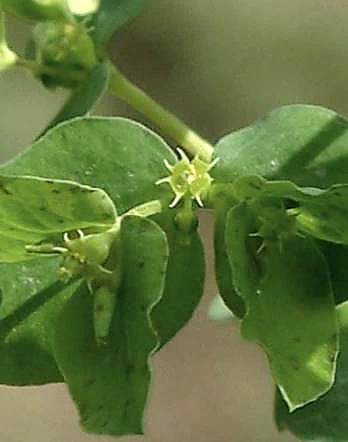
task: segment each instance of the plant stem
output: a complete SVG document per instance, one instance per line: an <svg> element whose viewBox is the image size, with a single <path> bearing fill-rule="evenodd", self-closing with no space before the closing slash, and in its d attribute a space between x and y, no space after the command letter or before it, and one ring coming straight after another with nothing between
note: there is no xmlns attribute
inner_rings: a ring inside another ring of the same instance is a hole
<svg viewBox="0 0 348 442"><path fill-rule="evenodd" d="M165 109L136 85L131 82L113 65L112 69L109 87L109 91L127 103L135 109L144 115L170 136L188 153L193 156L197 155L203 160L210 162L213 151L213 147L210 144L191 129L177 117Z"/></svg>

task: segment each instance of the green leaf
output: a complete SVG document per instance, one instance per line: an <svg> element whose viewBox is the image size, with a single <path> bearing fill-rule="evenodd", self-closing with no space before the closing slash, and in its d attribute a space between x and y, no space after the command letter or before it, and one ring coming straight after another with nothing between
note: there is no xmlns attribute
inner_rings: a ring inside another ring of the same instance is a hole
<svg viewBox="0 0 348 442"><path fill-rule="evenodd" d="M92 111L94 107L101 98L106 90L109 77L109 67L107 63L100 63L89 72L86 78L78 87L74 89L69 98L62 108L40 135L41 136L45 134L50 129L60 123L73 118L83 116Z"/></svg>
<svg viewBox="0 0 348 442"><path fill-rule="evenodd" d="M260 177L254 176L246 176L237 179L233 186L234 194L239 200L270 197L283 199L285 204L291 207L290 211L296 218L296 224L298 229L318 239L344 244L348 244L348 230L347 226L348 206L348 185L344 184L333 185L329 189L323 190L311 187L302 188L289 181L267 181Z"/></svg>
<svg viewBox="0 0 348 442"><path fill-rule="evenodd" d="M170 202L173 194L164 186L155 186L154 182L168 174L163 162L164 158L172 164L175 160L175 156L161 138L139 124L125 119L118 118L92 119L87 118L67 122L52 130L15 159L1 167L1 173L8 175L34 175L43 176L50 179L61 178L95 187L104 188L117 204L121 213L136 205L153 198ZM0 356L2 363L0 369L0 383L18 385L40 384L50 382L58 382L62 379L51 352L51 337L56 316L68 298L70 291L63 291L64 285L58 282L57 272L60 262L59 258L40 259L18 264L0 264L0 285L3 301L1 308L1 329L7 331L0 340Z"/></svg>
<svg viewBox="0 0 348 442"><path fill-rule="evenodd" d="M12 177L0 176L0 211L2 218L0 225L0 262L14 262L26 259L31 259L36 256L25 249L26 245L32 245L63 232L85 228L91 228L106 229L114 224L116 220L116 210L111 200L103 190L92 187L80 185L74 182L57 180L44 179L36 177Z"/></svg>
<svg viewBox="0 0 348 442"><path fill-rule="evenodd" d="M226 201L224 194L216 194L217 198L214 205L215 211L214 242L215 264L215 271L217 284L222 298L229 309L239 318L243 317L245 313L245 305L242 297L236 292L234 285L232 273L232 268L230 264L226 247L226 237L225 233L226 229L226 217L230 208L237 202L230 199Z"/></svg>
<svg viewBox="0 0 348 442"><path fill-rule="evenodd" d="M112 199L120 215L135 206L151 200L161 199L165 205L170 202L173 196L169 186L159 186L154 183L160 179L167 176L168 172L164 164L164 158L171 164L176 161L176 157L169 147L159 136L140 124L124 118L98 118L79 118L63 123L48 133L21 154L0 169L3 173L13 175L34 175L49 178L56 178L73 181L103 189Z"/></svg>
<svg viewBox="0 0 348 442"><path fill-rule="evenodd" d="M324 258L313 242L307 238L292 237L283 240L281 248L276 245L269 245L257 250L257 238L249 236L255 232L255 217L243 203L230 210L227 220L226 231L226 241L235 285L247 303L247 312L242 323L242 332L245 337L257 341L264 349L269 359L274 379L282 393L291 411L316 399L328 390L334 382L336 356L338 349L335 308L327 267Z"/></svg>
<svg viewBox="0 0 348 442"><path fill-rule="evenodd" d="M52 352L52 346L53 332L56 319L65 303L76 288L76 284L67 287L61 282L57 282L57 273L61 259L56 257L50 259L33 261L15 264L0 264L0 288L1 292L0 327L0 383L10 385L31 385L44 384L50 382L63 382L62 377L56 365Z"/></svg>
<svg viewBox="0 0 348 442"><path fill-rule="evenodd" d="M346 302L337 307L338 318L340 327L340 353L338 357L336 379L335 383L329 392L314 402L292 413L289 412L279 393L276 393L275 411L275 415L279 430L289 429L291 431L302 440L309 440L313 442L348 442L348 325L348 303Z"/></svg>
<svg viewBox="0 0 348 442"><path fill-rule="evenodd" d="M348 299L348 247L337 244L331 243L324 241L317 241L320 249L324 256L329 268L330 278L332 285L333 290L336 304L340 304Z"/></svg>
<svg viewBox="0 0 348 442"><path fill-rule="evenodd" d="M132 433L141 434L143 430L142 425L142 418L150 381L149 358L156 348L158 340L150 319L153 307L158 302L163 291L168 252L167 243L164 232L153 222L139 217L127 217L123 220L121 231L123 279L117 295L118 301L107 342L103 345L98 345L95 338L93 326L93 297L83 285L67 304L60 316L56 327L55 352L59 367L62 372L80 412L81 423L87 431L102 434L120 435Z"/></svg>
<svg viewBox="0 0 348 442"><path fill-rule="evenodd" d="M94 16L91 26L93 30L92 35L97 47L104 48L111 38L114 32L137 16L146 4L147 0L101 0L101 4Z"/></svg>
<svg viewBox="0 0 348 442"><path fill-rule="evenodd" d="M225 235L224 248L232 271L233 285L237 295L244 301L248 316L250 313L250 303L257 291L261 275L260 274L258 265L255 258L247 246L247 241L254 242L248 236L256 231L255 218L244 202L235 206L228 211L226 218L226 225L224 231ZM245 322L242 322L242 331L245 337L255 340L255 336L249 336L244 326Z"/></svg>
<svg viewBox="0 0 348 442"><path fill-rule="evenodd" d="M156 217L156 220L166 233L170 251L164 292L160 301L153 310L153 321L162 346L167 342L188 322L202 297L204 286L205 267L203 246L199 235L195 227L191 232L184 233L179 230L175 222L175 216L179 211L172 209L167 212Z"/></svg>
<svg viewBox="0 0 348 442"><path fill-rule="evenodd" d="M239 177L246 175L256 174L272 180L290 180L299 185L308 186L327 187L334 184L347 182L348 158L348 122L333 111L318 106L298 105L291 105L276 109L259 121L248 127L224 137L217 143L214 153L214 157L221 158L211 173L216 182L232 182Z"/></svg>

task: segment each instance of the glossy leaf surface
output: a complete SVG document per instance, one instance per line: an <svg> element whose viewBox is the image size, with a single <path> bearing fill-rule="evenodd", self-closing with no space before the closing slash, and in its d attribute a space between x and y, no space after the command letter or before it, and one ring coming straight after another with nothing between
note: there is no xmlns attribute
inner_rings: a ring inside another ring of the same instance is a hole
<svg viewBox="0 0 348 442"><path fill-rule="evenodd" d="M348 122L333 111L318 106L300 105L291 105L276 109L254 124L236 132L225 136L217 144L213 157L221 158L211 173L216 182L233 182L236 178L247 175L254 174L273 180L290 180L301 186L327 187L339 183L347 182L348 158Z"/></svg>
<svg viewBox="0 0 348 442"><path fill-rule="evenodd" d="M244 316L245 312L245 307L243 298L236 292L234 285L232 274L232 269L230 265L226 247L226 237L225 233L226 229L226 217L229 209L237 203L237 200L234 198L229 189L219 188L215 185L214 200L215 217L214 234L215 273L217 283L221 296L228 307L236 316L240 318Z"/></svg>
<svg viewBox="0 0 348 442"><path fill-rule="evenodd" d="M55 356L73 397L78 406L81 418L81 423L87 431L106 434L118 435L143 432L142 418L150 381L150 371L148 360L158 344L158 339L152 327L151 311L160 298L164 287L164 278L168 256L168 248L165 234L156 224L146 219L135 217L126 217L122 223L121 233L123 276L121 286L117 294L117 304L108 339L105 344L97 345L93 328L93 298L85 285L72 297L62 312L57 324L55 344Z"/></svg>
<svg viewBox="0 0 348 442"><path fill-rule="evenodd" d="M255 219L244 203L230 209L226 226L226 243L236 287L247 303L247 313L242 322L242 333L246 338L257 341L264 349L269 359L274 379L281 391L290 409L293 410L315 399L327 391L334 383L335 367L338 344L335 309L328 272L324 258L311 240L297 237L292 237L282 242L281 247L277 244L257 249L256 238L249 236L255 232Z"/></svg>
<svg viewBox="0 0 348 442"><path fill-rule="evenodd" d="M204 285L205 270L204 253L202 243L199 235L195 227L190 233L184 233L179 230L174 220L177 210L171 209L170 211L160 215L156 219L166 233L169 245L169 259L166 277L166 282L164 292L160 301L153 310L153 321L162 346L167 342L188 322L202 297Z"/></svg>
<svg viewBox="0 0 348 442"><path fill-rule="evenodd" d="M17 175L35 175L43 177L69 180L103 189L113 201L119 214L139 204L155 199L162 199L169 202L172 197L171 191L165 186L158 186L154 183L168 174L167 170L163 162L164 158L171 163L176 162L176 157L162 139L144 126L124 118L79 118L62 124L51 131L13 160L3 166L1 170L6 174Z"/></svg>
<svg viewBox="0 0 348 442"><path fill-rule="evenodd" d="M72 230L90 228L106 229L116 222L116 210L111 200L105 192L100 189L88 186L84 186L68 181L42 179L35 177L12 177L0 176L0 262L15 262L25 259L31 259L37 256L25 250L26 245L32 245L58 234Z"/></svg>
<svg viewBox="0 0 348 442"><path fill-rule="evenodd" d="M334 294L336 304L340 304L348 299L348 271L347 273L348 265L348 246L341 245L327 242L323 241L317 241L320 249L324 256L329 268L330 277Z"/></svg>
<svg viewBox="0 0 348 442"><path fill-rule="evenodd" d="M340 327L340 353L338 357L336 379L335 383L330 391L316 401L292 413L288 412L286 405L283 401L279 393L276 394L275 413L279 430L283 430L287 428L302 440L306 440L314 442L344 442L348 441L348 347L348 303L346 302L337 307L338 318Z"/></svg>
<svg viewBox="0 0 348 442"><path fill-rule="evenodd" d="M56 319L64 305L76 288L76 284L68 287L61 282L57 282L57 273L61 259L57 258L14 264L0 264L1 311L0 316L0 383L11 385L35 385L63 381L52 353L52 346L53 332Z"/></svg>

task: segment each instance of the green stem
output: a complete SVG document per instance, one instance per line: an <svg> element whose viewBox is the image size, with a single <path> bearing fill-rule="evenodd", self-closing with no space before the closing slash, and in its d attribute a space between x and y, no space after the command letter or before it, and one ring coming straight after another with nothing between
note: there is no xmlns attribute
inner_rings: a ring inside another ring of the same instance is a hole
<svg viewBox="0 0 348 442"><path fill-rule="evenodd" d="M210 162L213 151L213 147L210 144L191 129L174 115L165 109L138 87L132 83L113 65L110 81L109 89L112 94L114 94L147 117L161 129L175 140L185 151L193 156L198 155L204 160Z"/></svg>

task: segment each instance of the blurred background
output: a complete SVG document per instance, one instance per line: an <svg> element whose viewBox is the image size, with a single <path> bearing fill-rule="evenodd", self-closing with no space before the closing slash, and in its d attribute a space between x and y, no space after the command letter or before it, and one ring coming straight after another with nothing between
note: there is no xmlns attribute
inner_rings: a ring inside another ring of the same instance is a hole
<svg viewBox="0 0 348 442"><path fill-rule="evenodd" d="M128 76L213 143L223 135L253 122L275 107L291 103L307 103L324 105L348 117L348 2L343 0L218 0L152 0L142 15L116 35L111 46L113 59ZM240 340L237 322L221 325L212 324L206 317L209 303L216 291L213 272L207 274L205 297L193 319L154 359L154 381L147 413L147 435L143 437L124 437L123 442L289 442L297 440L287 433L278 433L272 421L273 388L266 359L257 346ZM112 440L107 437L98 437L84 434L79 427L77 414L63 385L51 385L38 388L0 388L1 442L87 442ZM0 157L5 161L31 143L68 96L65 91L49 92L27 74L18 70L0 76ZM101 102L95 113L105 115L127 115L142 121L142 117L114 98ZM201 229L205 240L208 268L212 269L212 215L206 212L201 215ZM9 34L14 48L22 50L29 29L11 20Z"/></svg>

